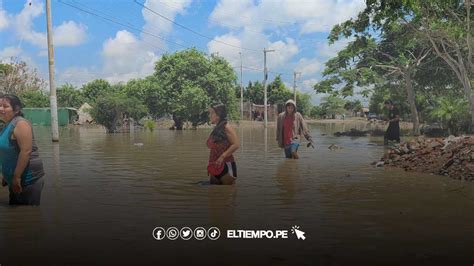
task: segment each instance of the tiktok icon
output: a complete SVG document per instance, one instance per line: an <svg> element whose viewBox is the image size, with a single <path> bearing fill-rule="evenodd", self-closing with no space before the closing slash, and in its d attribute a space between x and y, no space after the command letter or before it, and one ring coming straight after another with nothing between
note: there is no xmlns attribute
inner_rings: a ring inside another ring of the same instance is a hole
<svg viewBox="0 0 474 266"><path fill-rule="evenodd" d="M211 240L215 240L219 239L220 235L220 231L219 229L215 227L210 227L212 228L209 228L207 234L209 239Z"/></svg>

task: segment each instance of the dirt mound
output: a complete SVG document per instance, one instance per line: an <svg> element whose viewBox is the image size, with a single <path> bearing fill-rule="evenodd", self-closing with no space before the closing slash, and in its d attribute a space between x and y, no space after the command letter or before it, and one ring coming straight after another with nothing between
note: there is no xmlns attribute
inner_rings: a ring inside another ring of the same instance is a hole
<svg viewBox="0 0 474 266"><path fill-rule="evenodd" d="M408 171L426 172L449 176L456 179L474 181L474 136L467 136L455 137L451 136L447 138L430 138L420 137L409 142L401 143L390 149L388 153L382 159L387 166L403 168Z"/></svg>

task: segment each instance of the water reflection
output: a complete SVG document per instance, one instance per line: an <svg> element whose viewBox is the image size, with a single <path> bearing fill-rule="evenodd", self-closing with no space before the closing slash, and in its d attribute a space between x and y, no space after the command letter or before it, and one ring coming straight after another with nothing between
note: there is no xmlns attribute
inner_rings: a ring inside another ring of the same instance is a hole
<svg viewBox="0 0 474 266"><path fill-rule="evenodd" d="M316 150L301 145L300 160L286 160L275 140L275 128L264 129L262 123L256 123L238 128L242 148L235 154L238 170L238 178L235 186L209 186L198 181L208 181L206 169L209 151L204 143L211 129L180 131L160 130L108 135L101 129L75 127L61 130L60 145L51 144L49 128L36 127L35 131L47 174L41 208L8 208L8 190L0 190L0 255L8 242L34 250L39 246L45 248L34 255L44 258L52 251L77 250L88 246L89 260L78 252L69 253L71 258L92 263L94 255L140 255L159 263L158 255L175 254L177 248L209 254L207 244L201 246L194 242L156 243L151 237L151 230L157 226L219 226L236 229L251 228L288 228L295 224L303 226L309 237L304 243L269 241L234 242L223 240L208 244L216 248L225 246L227 251L237 257L254 255L257 249L262 262L267 263L273 257L285 257L294 251L318 261L317 254L326 253L342 266L344 256L348 259L372 257L377 246L380 259L397 256L409 259L413 252L435 253L449 259L451 254L462 255L472 251L474 235L474 202L464 196L474 198L474 186L468 182L461 193L448 191L459 187L459 182L448 178L372 167L369 163L383 156L382 138L374 137L353 139L344 137L336 138L330 133L344 130L341 124L323 124L311 125L311 134L316 143ZM326 147L334 143L344 149L332 151ZM111 247L105 252L104 246Z"/></svg>
<svg viewBox="0 0 474 266"><path fill-rule="evenodd" d="M218 186L214 185L209 187L208 191L210 216L210 222L215 225L222 229L226 230L235 227L234 221L235 221L234 217L237 193L237 189L233 186Z"/></svg>
<svg viewBox="0 0 474 266"><path fill-rule="evenodd" d="M282 193L281 197L284 204L294 204L295 197L297 193L298 187L298 183L300 186L300 178L299 165L297 160L288 159L281 162L278 167L276 173L275 178L277 185L283 193Z"/></svg>

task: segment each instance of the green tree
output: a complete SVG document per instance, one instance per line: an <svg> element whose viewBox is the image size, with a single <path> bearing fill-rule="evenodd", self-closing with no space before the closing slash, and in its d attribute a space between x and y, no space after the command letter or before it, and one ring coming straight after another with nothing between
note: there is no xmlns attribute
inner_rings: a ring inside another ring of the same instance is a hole
<svg viewBox="0 0 474 266"><path fill-rule="evenodd" d="M287 100L292 99L293 99L293 95L291 91L287 89L282 80L280 75L277 75L274 80L270 83L269 83L267 88L268 104L284 104Z"/></svg>
<svg viewBox="0 0 474 266"><path fill-rule="evenodd" d="M310 115L308 115L312 118L321 118L328 114L325 111L322 106L314 106L311 108Z"/></svg>
<svg viewBox="0 0 474 266"><path fill-rule="evenodd" d="M345 100L341 98L336 96L330 95L331 96L324 97L322 100L321 106L323 110L323 112L327 115L332 115L343 114L345 111L344 106L346 102Z"/></svg>
<svg viewBox="0 0 474 266"><path fill-rule="evenodd" d="M354 100L352 101L347 101L345 105L344 104L344 109L348 111L352 112L353 115L361 110L363 106L360 100Z"/></svg>
<svg viewBox="0 0 474 266"><path fill-rule="evenodd" d="M122 124L123 118L128 117L137 120L147 115L148 110L144 104L139 99L132 97L127 97L126 95L119 93L109 93L97 98L93 104L90 113L94 120L105 127L108 133L115 133L121 124Z"/></svg>
<svg viewBox="0 0 474 266"><path fill-rule="evenodd" d="M254 82L253 84L250 80L249 83L244 92L244 98L255 104L260 104L261 106L264 102L264 95L263 84L258 81Z"/></svg>
<svg viewBox="0 0 474 266"><path fill-rule="evenodd" d="M207 122L207 111L210 103L220 102L226 105L232 118L237 116L237 102L234 91L237 79L233 69L226 60L218 56L208 56L194 48L170 54L166 54L156 63L155 67L154 78L159 81L160 85L163 90L163 102L162 111L172 115L176 129L182 129L183 121L190 121L193 125L197 125ZM190 91L198 94L190 107L192 113L183 111L183 108L188 105L189 95Z"/></svg>
<svg viewBox="0 0 474 266"><path fill-rule="evenodd" d="M473 28L472 16L473 0L435 0L431 1L419 0L386 1L372 0L367 0L365 8L357 17L335 26L331 34L331 38L341 35L348 37L362 35L369 28L369 33L385 32L392 25L401 25L410 28L410 32L415 32L418 39L423 42L427 42L433 53L442 59L455 75L463 89L464 96L468 100L471 117L471 130L474 130L474 94L471 89L474 78L473 40L472 42Z"/></svg>
<svg viewBox="0 0 474 266"><path fill-rule="evenodd" d="M465 99L446 97L441 97L436 100L436 106L430 111L431 118L440 123L443 128L448 130L449 134L453 134L457 135L461 132L466 131L469 126L469 120L468 103Z"/></svg>
<svg viewBox="0 0 474 266"><path fill-rule="evenodd" d="M370 112L386 116L388 115L388 111L389 110L385 109L384 103L386 100L390 100L394 102L395 106L399 109L401 118L404 119L410 116L410 107L407 101L406 90L399 90L399 84L382 84L374 87L374 92L371 96L369 104L369 110Z"/></svg>
<svg viewBox="0 0 474 266"><path fill-rule="evenodd" d="M296 102L297 106L297 110L304 116L310 116L311 110L313 109L313 105L311 102L311 96L307 93L305 93L297 92Z"/></svg>
<svg viewBox="0 0 474 266"><path fill-rule="evenodd" d="M49 98L43 91L39 90L34 90L32 91L27 91L23 92L18 95L24 106L24 107L31 108L43 108L50 107L50 103Z"/></svg>
<svg viewBox="0 0 474 266"><path fill-rule="evenodd" d="M124 93L129 97L134 97L142 100L147 107L151 115L156 118L166 112L165 106L167 106L167 102L165 102L164 89L156 79L154 76L149 76L143 79L136 79L128 81L124 89Z"/></svg>
<svg viewBox="0 0 474 266"><path fill-rule="evenodd" d="M76 88L72 85L68 83L65 84L57 88L57 102L59 107L68 107L79 108L85 101L85 99L82 94L82 93L83 92Z"/></svg>
<svg viewBox="0 0 474 266"><path fill-rule="evenodd" d="M374 10L369 7L362 11L356 19L352 19L334 27L329 38L331 43L337 40L342 36L347 37L352 36L356 39L349 43L347 47L325 65L327 66L324 74L327 79L314 87L320 92L331 92L334 87L342 85L342 95L352 95L355 86L365 86L385 83L389 84L398 83L399 87L406 90L407 101L410 107L411 119L413 123L413 131L414 135L419 135L419 117L416 102L415 84L414 77L417 71L425 64L436 59L429 45L413 27L414 22L407 24L399 20L380 21L387 19L379 16L374 16ZM374 37L374 25L380 25L379 29Z"/></svg>
<svg viewBox="0 0 474 266"><path fill-rule="evenodd" d="M208 109L211 104L212 104L210 98L205 90L199 87L190 85L188 86L184 86L182 92L179 96L177 103L172 107L174 108L172 111L175 116L181 118L185 121L190 121L193 127L196 127L200 121L207 121L207 113L202 111Z"/></svg>
<svg viewBox="0 0 474 266"><path fill-rule="evenodd" d="M96 79L82 86L81 90L86 100L87 101L92 104L93 103L97 100L113 92L114 88L105 80L101 79Z"/></svg>
<svg viewBox="0 0 474 266"><path fill-rule="evenodd" d="M401 17L404 21L409 22L416 21L420 26L415 28L414 23L409 24L424 37L431 45L437 55L442 58L455 74L462 86L464 95L469 104L469 109L471 116L470 130L474 133L474 94L472 89L474 78L474 43L471 36L474 35L474 20L472 20L472 15L474 4L474 0L434 0L430 1L416 0L403 0L404 9L410 10L409 16Z"/></svg>

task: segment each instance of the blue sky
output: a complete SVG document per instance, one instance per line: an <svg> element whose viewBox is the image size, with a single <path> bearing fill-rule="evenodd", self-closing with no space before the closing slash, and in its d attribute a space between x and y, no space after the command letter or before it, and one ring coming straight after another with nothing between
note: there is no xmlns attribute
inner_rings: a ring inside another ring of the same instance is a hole
<svg viewBox="0 0 474 266"><path fill-rule="evenodd" d="M276 50L267 56L269 79L273 79L280 72L284 81L290 87L293 83L293 71L303 72L297 82L299 90L311 93L313 102L318 103L323 95L316 95L311 86L320 79L326 60L337 53L349 40L343 40L331 46L327 45L327 36L332 26L348 19L364 8L364 0L240 0L220 0L214 1L192 0L52 0L56 78L58 85L68 82L78 86L96 78L103 78L113 83L126 81L130 79L143 77L152 73L154 63L164 53L195 47L208 54L217 53L228 60L240 76L240 51L244 68L243 79L245 85L250 80L263 80L263 48ZM36 69L43 78L47 79L47 57L45 0L0 0L0 60L8 61L12 56L23 60Z"/></svg>

